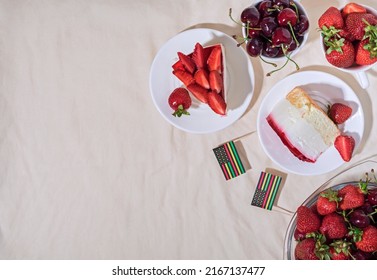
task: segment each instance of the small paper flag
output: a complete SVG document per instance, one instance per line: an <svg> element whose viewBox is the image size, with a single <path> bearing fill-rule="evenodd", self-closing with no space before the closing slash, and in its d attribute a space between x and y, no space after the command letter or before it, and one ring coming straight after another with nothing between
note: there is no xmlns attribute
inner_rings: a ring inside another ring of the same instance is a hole
<svg viewBox="0 0 377 280"><path fill-rule="evenodd" d="M265 172L261 172L256 190L255 191L253 199L251 205L257 206L265 209L272 210L273 204L277 194L280 185L282 180L282 177Z"/></svg>
<svg viewBox="0 0 377 280"><path fill-rule="evenodd" d="M246 172L238 153L235 145L233 141L230 141L221 146L217 147L218 148L213 149L218 162L227 181L228 180L234 178Z"/></svg>

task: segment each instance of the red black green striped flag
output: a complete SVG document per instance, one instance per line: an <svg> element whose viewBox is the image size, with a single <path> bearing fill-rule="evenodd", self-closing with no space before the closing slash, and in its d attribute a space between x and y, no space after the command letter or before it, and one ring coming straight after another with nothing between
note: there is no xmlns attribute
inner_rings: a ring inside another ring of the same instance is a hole
<svg viewBox="0 0 377 280"><path fill-rule="evenodd" d="M257 206L265 209L272 210L273 204L277 194L280 185L282 180L282 177L265 172L261 172L256 190L255 191L253 199L251 205Z"/></svg>
<svg viewBox="0 0 377 280"><path fill-rule="evenodd" d="M230 141L214 149L213 150L219 164L226 179L227 180L234 178L246 172L243 164L233 141Z"/></svg>

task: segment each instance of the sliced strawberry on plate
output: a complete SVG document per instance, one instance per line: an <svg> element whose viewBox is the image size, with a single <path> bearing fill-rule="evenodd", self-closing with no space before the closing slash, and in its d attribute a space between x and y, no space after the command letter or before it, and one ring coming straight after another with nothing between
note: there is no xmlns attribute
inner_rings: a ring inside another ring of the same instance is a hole
<svg viewBox="0 0 377 280"><path fill-rule="evenodd" d="M197 70L197 71L194 76L196 83L203 87L207 89L210 89L210 85L209 78L208 74L206 70L201 68L202 69Z"/></svg>
<svg viewBox="0 0 377 280"><path fill-rule="evenodd" d="M213 48L208 58L207 63L209 71L217 70L219 73L222 73L222 51L221 46L218 45L214 47Z"/></svg>
<svg viewBox="0 0 377 280"><path fill-rule="evenodd" d="M222 91L223 87L223 81L221 76L219 72L215 70L212 70L209 74L209 82L211 90L216 91L214 92L219 93Z"/></svg>
<svg viewBox="0 0 377 280"><path fill-rule="evenodd" d="M186 70L181 61L179 59L177 62L172 65L173 70L175 71L179 70L186 71Z"/></svg>
<svg viewBox="0 0 377 280"><path fill-rule="evenodd" d="M180 52L177 52L179 59L182 63L186 69L186 70L192 74L195 72L196 68L196 66L193 60L188 56Z"/></svg>
<svg viewBox="0 0 377 280"><path fill-rule="evenodd" d="M208 90L199 85L195 83L188 85L187 88L198 100L204 103L208 103Z"/></svg>
<svg viewBox="0 0 377 280"><path fill-rule="evenodd" d="M218 93L214 91L210 91L208 94L208 103L211 109L216 113L221 115L225 115L226 113L226 108L227 106L223 98Z"/></svg>
<svg viewBox="0 0 377 280"><path fill-rule="evenodd" d="M205 54L203 46L199 43L196 43L193 54L192 55L192 59L196 65L197 68L199 69L203 69L206 65Z"/></svg>
<svg viewBox="0 0 377 280"><path fill-rule="evenodd" d="M195 79L194 78L189 72L180 70L175 70L177 71L173 71L173 74L186 86L191 85L189 84L195 83Z"/></svg>
<svg viewBox="0 0 377 280"><path fill-rule="evenodd" d="M339 135L335 140L334 145L335 147L338 151L344 161L349 162L351 159L355 145L355 141L353 137L352 136L344 135Z"/></svg>

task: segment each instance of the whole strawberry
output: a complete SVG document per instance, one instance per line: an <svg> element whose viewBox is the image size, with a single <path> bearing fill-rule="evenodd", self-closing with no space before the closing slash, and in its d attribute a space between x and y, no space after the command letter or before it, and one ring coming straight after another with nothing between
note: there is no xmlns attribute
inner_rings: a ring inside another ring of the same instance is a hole
<svg viewBox="0 0 377 280"><path fill-rule="evenodd" d="M357 248L365 252L372 252L377 251L377 228L371 225L363 229L363 233L360 241L359 241L355 243Z"/></svg>
<svg viewBox="0 0 377 280"><path fill-rule="evenodd" d="M330 108L328 114L331 119L336 124L341 124L345 122L351 116L352 112L352 108L344 104L340 103L334 103Z"/></svg>
<svg viewBox="0 0 377 280"><path fill-rule="evenodd" d="M332 26L338 29L339 29L343 28L344 24L344 21L341 14L340 10L335 7L331 6L333 7L329 7L321 16L318 21L318 25L321 30L325 25L328 29L329 28Z"/></svg>
<svg viewBox="0 0 377 280"><path fill-rule="evenodd" d="M347 235L347 229L345 221L343 217L336 213L332 213L323 217L321 225L319 230L326 238L333 239L340 239Z"/></svg>
<svg viewBox="0 0 377 280"><path fill-rule="evenodd" d="M330 244L330 255L332 260L345 260L350 259L350 252L351 244L352 243L341 240L336 240Z"/></svg>
<svg viewBox="0 0 377 280"><path fill-rule="evenodd" d="M322 192L319 196L316 204L318 213L323 216L327 215L336 211L338 207L338 203L340 199L339 199L337 195L337 191L331 190L333 189L329 189L327 190Z"/></svg>
<svg viewBox="0 0 377 280"><path fill-rule="evenodd" d="M377 62L377 52L376 48L377 44L374 44L370 43L369 39L367 39L360 41L356 46L356 53L355 60L356 64L361 65L369 65L374 63Z"/></svg>
<svg viewBox="0 0 377 280"><path fill-rule="evenodd" d="M181 117L183 115L190 115L188 111L186 110L191 107L192 102L190 96L188 92L185 88L176 88L170 95L168 99L169 106L174 110L173 116Z"/></svg>
<svg viewBox="0 0 377 280"><path fill-rule="evenodd" d="M362 191L358 186L352 185L347 185L338 191L338 195L341 199L340 203L339 204L340 209L345 210L347 210L360 207L363 205L365 200L364 195Z"/></svg>
<svg viewBox="0 0 377 280"><path fill-rule="evenodd" d="M331 40L326 40L324 41L326 48L327 46L326 53L326 58L329 63L337 67L344 68L350 67L354 62L355 60L355 50L353 44L347 40L343 38L339 39L332 38Z"/></svg>
<svg viewBox="0 0 377 280"><path fill-rule="evenodd" d="M297 210L297 228L300 232L305 234L317 231L319 228L321 223L320 219L317 214L316 214L309 208L305 206L300 206Z"/></svg>
<svg viewBox="0 0 377 280"><path fill-rule="evenodd" d="M347 16L347 17L345 21L345 25L347 30L354 36L356 40L362 40L365 34L365 29L368 25L375 25L377 24L377 20L376 16L373 15L368 13L352 13Z"/></svg>
<svg viewBox="0 0 377 280"><path fill-rule="evenodd" d="M296 245L295 250L295 259L298 260L319 260L315 252L316 252L316 240L313 238L308 238L301 241Z"/></svg>

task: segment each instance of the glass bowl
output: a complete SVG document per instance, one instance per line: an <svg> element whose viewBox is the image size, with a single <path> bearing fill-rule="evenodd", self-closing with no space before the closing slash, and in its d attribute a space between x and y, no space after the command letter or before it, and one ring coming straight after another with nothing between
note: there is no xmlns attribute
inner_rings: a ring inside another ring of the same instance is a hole
<svg viewBox="0 0 377 280"><path fill-rule="evenodd" d="M330 179L321 186L302 203L301 205L309 207L313 206L316 202L320 193L326 189L340 190L340 189L349 184L358 184L360 179L362 179L365 177L365 173L371 171L371 169L377 170L377 160L369 158L369 159L361 161L350 167L342 171ZM296 228L297 218L297 213L295 212L288 226L285 237L284 244L284 256L283 256L285 260L295 260L294 252L297 242L294 238L294 233ZM377 189L377 183L370 182L368 188L371 189ZM377 154L371 157L376 158Z"/></svg>

